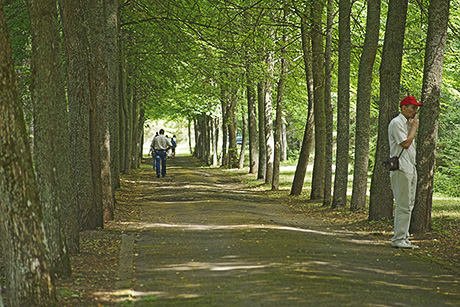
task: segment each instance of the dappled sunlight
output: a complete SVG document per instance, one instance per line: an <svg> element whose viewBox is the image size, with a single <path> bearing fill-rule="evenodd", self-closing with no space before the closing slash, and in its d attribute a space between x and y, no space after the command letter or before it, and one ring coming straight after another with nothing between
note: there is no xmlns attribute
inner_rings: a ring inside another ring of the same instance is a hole
<svg viewBox="0 0 460 307"><path fill-rule="evenodd" d="M160 291L138 291L131 289L117 289L119 290L107 291L102 291L93 293L97 300L101 302L106 302L123 303L141 301L154 301L158 297L167 297L168 295L167 293ZM181 296L185 299L186 294ZM197 295L193 295L193 298L198 296Z"/></svg>
<svg viewBox="0 0 460 307"><path fill-rule="evenodd" d="M313 233L328 236L337 236L337 233L333 232L328 232L316 230L297 227L283 226L275 225L253 224L226 225L215 225L193 224L184 224L162 223L141 223L141 226L149 229L160 228L174 228L184 230L206 231L219 230L245 230L256 229L279 230L290 231L308 233ZM348 235L352 235L350 232Z"/></svg>
<svg viewBox="0 0 460 307"><path fill-rule="evenodd" d="M202 270L206 270L219 272L222 271L244 270L261 269L276 265L274 264L269 264L265 265L257 264L249 265L251 264L240 264L227 262L221 263L199 262L187 262L189 263L177 264L173 264L162 267L157 268L153 271L181 271Z"/></svg>

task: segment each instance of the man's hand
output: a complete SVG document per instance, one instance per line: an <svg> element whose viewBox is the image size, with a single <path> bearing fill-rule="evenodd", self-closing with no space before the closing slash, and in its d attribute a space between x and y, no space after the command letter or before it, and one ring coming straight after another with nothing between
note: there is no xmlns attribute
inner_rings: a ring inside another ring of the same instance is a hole
<svg viewBox="0 0 460 307"><path fill-rule="evenodd" d="M419 121L418 116L419 115L415 114L413 119L412 119L410 123L411 123L411 128L416 130L417 129L419 125Z"/></svg>

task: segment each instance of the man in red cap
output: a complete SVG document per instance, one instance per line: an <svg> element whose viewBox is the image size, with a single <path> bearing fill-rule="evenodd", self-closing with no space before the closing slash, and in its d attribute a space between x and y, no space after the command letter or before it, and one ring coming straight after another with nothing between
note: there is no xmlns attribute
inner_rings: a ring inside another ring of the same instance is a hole
<svg viewBox="0 0 460 307"><path fill-rule="evenodd" d="M418 102L413 96L407 96L400 102L400 114L391 121L388 128L388 133L390 149L390 157L399 156L399 169L390 172L391 186L395 200L394 234L391 245L397 248L418 248L418 246L412 244L409 240L409 230L411 215L414 205L417 179L416 164L416 151L414 141L415 136L419 123L417 112L418 107L424 105Z"/></svg>

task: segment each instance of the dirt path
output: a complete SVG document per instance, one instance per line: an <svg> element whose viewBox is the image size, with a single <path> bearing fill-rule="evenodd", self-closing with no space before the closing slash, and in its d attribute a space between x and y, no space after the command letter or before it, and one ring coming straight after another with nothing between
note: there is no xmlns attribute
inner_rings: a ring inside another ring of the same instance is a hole
<svg viewBox="0 0 460 307"><path fill-rule="evenodd" d="M166 178L157 179L154 173L143 175L139 182L142 187L138 200L142 207L142 213L138 221L138 230L133 232L134 239L134 262L133 283L135 306L335 306L339 305L366 306L439 306L451 304L460 305L460 278L434 264L427 262L407 251L397 250L354 233L336 230L332 226L313 221L285 206L271 203L262 196L248 190L217 169L199 168L190 157L178 157L168 160L168 173ZM120 261L130 264L129 254Z"/></svg>

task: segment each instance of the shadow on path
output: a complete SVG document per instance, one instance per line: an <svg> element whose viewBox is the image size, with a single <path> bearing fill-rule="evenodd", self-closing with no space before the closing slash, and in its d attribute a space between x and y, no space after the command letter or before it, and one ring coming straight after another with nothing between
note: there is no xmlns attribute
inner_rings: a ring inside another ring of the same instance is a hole
<svg viewBox="0 0 460 307"><path fill-rule="evenodd" d="M285 206L272 203L260 195L256 195L218 169L201 168L191 157L179 156L168 161L167 178L157 179L153 171L142 172L139 183L142 193L137 199L142 208L135 233L133 285L131 293L136 306L367 306L425 306L460 305L460 292L459 277L406 251L398 250L351 232L334 230L330 226L311 219Z"/></svg>

